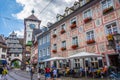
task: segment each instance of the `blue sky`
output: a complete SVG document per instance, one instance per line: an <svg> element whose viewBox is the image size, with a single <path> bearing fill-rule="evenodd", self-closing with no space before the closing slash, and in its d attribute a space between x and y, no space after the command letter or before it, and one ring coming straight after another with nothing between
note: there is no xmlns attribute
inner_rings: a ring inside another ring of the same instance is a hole
<svg viewBox="0 0 120 80"><path fill-rule="evenodd" d="M9 33L13 31L13 30L16 31L23 29L24 25L23 27L23 20L20 20L13 16L11 15L14 14L18 13L24 8L22 6L15 2L17 1L14 0L0 0L0 34L4 34L6 37L10 34Z"/></svg>
<svg viewBox="0 0 120 80"><path fill-rule="evenodd" d="M48 25L47 24L47 22L52 22L53 24L56 20L56 15L59 14L63 15L66 7L72 7L75 1L79 1L77 0L0 0L0 34L4 34L6 37L10 35L9 34L13 31L15 31L17 33L18 37L23 37L24 29L24 18L26 18L31 15L31 12L34 8L35 13L34 14L37 18L41 20L41 24L40 27Z"/></svg>

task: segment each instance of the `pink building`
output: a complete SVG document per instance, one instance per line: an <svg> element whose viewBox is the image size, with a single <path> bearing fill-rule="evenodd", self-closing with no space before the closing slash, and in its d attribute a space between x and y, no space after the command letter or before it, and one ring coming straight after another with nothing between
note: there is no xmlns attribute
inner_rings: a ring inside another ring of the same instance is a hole
<svg viewBox="0 0 120 80"><path fill-rule="evenodd" d="M65 14L63 15L57 15L57 17L58 21L54 24L52 25L51 34L51 57L59 56L62 57L68 57L74 54L85 51L85 52L89 52L103 55L103 62L106 63L107 63L107 65L120 66L120 65L118 65L118 56L119 54L115 52L114 47L115 49L115 45L111 45L111 43L114 44L113 35L115 35L118 33L120 33L120 0L79 0L79 2L75 2L73 6L65 9ZM101 66L100 65L100 63L95 63L102 59L96 58L85 59L87 60L90 60L91 64L95 67ZM81 66L81 60L79 59L75 59L72 67L77 67ZM111 36L108 34L112 34L112 39ZM68 63L70 62L68 61L67 61Z"/></svg>

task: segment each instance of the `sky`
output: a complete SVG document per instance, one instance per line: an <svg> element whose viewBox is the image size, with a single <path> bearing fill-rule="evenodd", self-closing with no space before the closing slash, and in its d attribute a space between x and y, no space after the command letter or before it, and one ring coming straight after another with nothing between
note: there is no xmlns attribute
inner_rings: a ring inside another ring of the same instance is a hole
<svg viewBox="0 0 120 80"><path fill-rule="evenodd" d="M35 13L34 14L37 18L41 20L41 24L40 27L45 26L46 26L47 22L50 22L55 23L56 19L56 15L59 14L63 15L66 7L70 7L73 6L74 2L79 0L0 0L0 34L2 34L6 37L8 37L11 32L14 31L16 32L18 37L23 37L24 29L24 18L26 18L31 15L31 12L34 8Z"/></svg>

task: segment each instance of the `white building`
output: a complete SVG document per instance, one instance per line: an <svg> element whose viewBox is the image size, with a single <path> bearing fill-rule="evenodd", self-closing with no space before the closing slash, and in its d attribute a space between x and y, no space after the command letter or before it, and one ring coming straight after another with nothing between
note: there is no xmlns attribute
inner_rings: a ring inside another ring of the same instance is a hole
<svg viewBox="0 0 120 80"><path fill-rule="evenodd" d="M0 36L0 66L2 64L4 64L2 65L7 64L6 56L7 58L6 54L7 52L6 48L7 50L7 45L6 45L4 37L1 35Z"/></svg>

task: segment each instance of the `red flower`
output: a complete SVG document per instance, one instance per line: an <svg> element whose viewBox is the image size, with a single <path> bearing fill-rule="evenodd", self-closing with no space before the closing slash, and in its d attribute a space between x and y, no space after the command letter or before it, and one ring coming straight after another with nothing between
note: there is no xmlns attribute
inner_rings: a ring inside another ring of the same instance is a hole
<svg viewBox="0 0 120 80"><path fill-rule="evenodd" d="M65 33L65 30L63 28L60 32L61 34Z"/></svg>
<svg viewBox="0 0 120 80"><path fill-rule="evenodd" d="M77 28L76 23L73 23L70 27L72 29L74 29L76 26Z"/></svg>
<svg viewBox="0 0 120 80"><path fill-rule="evenodd" d="M53 38L57 37L57 35L55 34L53 34Z"/></svg>
<svg viewBox="0 0 120 80"><path fill-rule="evenodd" d="M64 47L61 48L62 52L63 51L67 49Z"/></svg>
<svg viewBox="0 0 120 80"><path fill-rule="evenodd" d="M112 11L113 10L114 10L113 6L110 7L103 10L103 14L105 14Z"/></svg>
<svg viewBox="0 0 120 80"><path fill-rule="evenodd" d="M58 51L56 50L52 50L53 53L56 53Z"/></svg>
<svg viewBox="0 0 120 80"><path fill-rule="evenodd" d="M88 17L84 19L84 23L86 23L92 20L92 18L90 17Z"/></svg>
<svg viewBox="0 0 120 80"><path fill-rule="evenodd" d="M75 49L79 46L77 45L72 45L71 48L73 49Z"/></svg>
<svg viewBox="0 0 120 80"><path fill-rule="evenodd" d="M85 42L88 44L91 44L96 42L94 41L96 40L92 39Z"/></svg>

